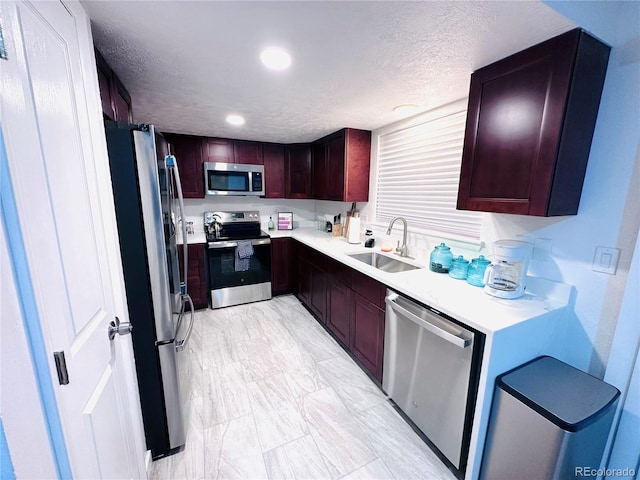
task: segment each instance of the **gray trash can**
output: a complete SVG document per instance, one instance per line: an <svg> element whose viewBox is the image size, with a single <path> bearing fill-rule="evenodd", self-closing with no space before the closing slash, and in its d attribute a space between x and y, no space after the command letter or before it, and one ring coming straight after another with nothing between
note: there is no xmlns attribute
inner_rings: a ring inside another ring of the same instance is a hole
<svg viewBox="0 0 640 480"><path fill-rule="evenodd" d="M598 470L620 392L614 387L552 357L543 356L506 373L497 378L487 436L483 456L480 478L489 480L514 479L565 479L593 476L585 472Z"/></svg>

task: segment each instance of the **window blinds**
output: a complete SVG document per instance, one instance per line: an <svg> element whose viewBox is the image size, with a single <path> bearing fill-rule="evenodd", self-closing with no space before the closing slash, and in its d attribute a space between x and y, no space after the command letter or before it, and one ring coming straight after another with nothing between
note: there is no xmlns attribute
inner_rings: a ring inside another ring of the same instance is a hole
<svg viewBox="0 0 640 480"><path fill-rule="evenodd" d="M376 216L378 221L386 223L396 216L404 216L411 227L449 233L479 240L482 216L479 212L456 210L457 195L463 146L466 111L460 111L448 115L382 134L378 138L378 160L376 206Z"/></svg>

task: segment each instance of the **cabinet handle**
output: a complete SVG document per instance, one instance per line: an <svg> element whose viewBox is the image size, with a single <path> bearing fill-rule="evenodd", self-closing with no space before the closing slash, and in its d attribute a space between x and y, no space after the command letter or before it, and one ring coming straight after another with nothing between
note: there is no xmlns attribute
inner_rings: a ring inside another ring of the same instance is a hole
<svg viewBox="0 0 640 480"><path fill-rule="evenodd" d="M416 315L399 305L395 300L399 295L393 295L385 298L386 304L393 310L401 314L421 327L443 339L461 348L465 348L471 344L471 340L469 339L463 338L451 333ZM430 311L428 315L432 315Z"/></svg>

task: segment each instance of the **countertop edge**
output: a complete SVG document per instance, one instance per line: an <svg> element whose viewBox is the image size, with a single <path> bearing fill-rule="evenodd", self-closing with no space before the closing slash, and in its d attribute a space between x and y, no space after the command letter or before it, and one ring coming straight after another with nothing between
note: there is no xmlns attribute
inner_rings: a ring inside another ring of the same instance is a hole
<svg viewBox="0 0 640 480"><path fill-rule="evenodd" d="M571 296L572 286L544 279L528 277L533 287L546 296L528 293L520 299L510 300L499 299L486 294L482 288L472 286L461 280L457 280L445 275L431 272L426 261L405 259L409 263L421 266L421 269L398 273L387 273L350 257L346 254L373 251L381 254L380 247L366 248L361 244L350 245L344 237L337 237L312 229L298 229L292 231L287 235L278 235L273 238L290 237L384 284L389 288L417 301L430 306L464 324L484 333L490 334L567 307ZM465 295L465 301L460 302L460 294Z"/></svg>

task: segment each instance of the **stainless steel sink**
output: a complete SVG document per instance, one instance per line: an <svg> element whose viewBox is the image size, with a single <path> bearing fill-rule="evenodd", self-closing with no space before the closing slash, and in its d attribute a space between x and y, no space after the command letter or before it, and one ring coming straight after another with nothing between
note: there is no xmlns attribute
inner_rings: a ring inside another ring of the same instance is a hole
<svg viewBox="0 0 640 480"><path fill-rule="evenodd" d="M408 263L399 259L379 254L375 252L365 252L367 253L346 254L354 259L365 263L385 272L394 273L413 270L421 268L421 267Z"/></svg>

